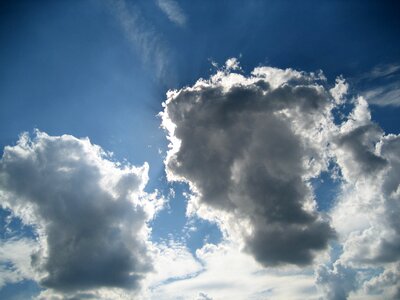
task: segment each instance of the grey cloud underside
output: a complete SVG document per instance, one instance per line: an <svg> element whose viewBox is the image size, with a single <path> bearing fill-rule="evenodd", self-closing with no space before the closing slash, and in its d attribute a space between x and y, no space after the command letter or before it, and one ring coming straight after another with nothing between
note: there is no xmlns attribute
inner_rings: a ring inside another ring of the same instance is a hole
<svg viewBox="0 0 400 300"><path fill-rule="evenodd" d="M301 265L308 264L312 261L314 251L324 249L331 238L335 237L334 231L327 221L322 220L317 212L303 208L304 204L312 198L312 191L304 178L309 173L302 161L321 158L313 157L318 151L307 138L295 131L293 124L297 122L305 128L318 127L316 123L330 104L329 97L324 91L304 79L289 82L276 88L271 88L267 81L261 78L252 84L242 85L238 84L226 90L217 84L204 85L200 87L183 89L171 100L167 102L163 118L169 118L176 127L173 134L181 143L179 150L167 159L167 168L170 173L191 182L199 192L200 202L213 208L231 214L239 219L249 219L253 232L245 237L246 248L258 261L265 265L275 265L285 263Z"/></svg>
<svg viewBox="0 0 400 300"><path fill-rule="evenodd" d="M44 286L62 291L73 291L93 289L104 287L116 287L134 289L139 287L140 280L151 268L151 262L145 242L139 234L145 223L147 216L143 208L131 202L132 192L138 191L143 183L140 172L126 172L122 175L118 173L119 168L102 158L93 145L88 140L79 140L70 136L50 137L41 133L32 142L22 137L17 146L5 148L3 157L0 163L0 189L7 194L2 200L3 204L14 210L17 215L21 208L30 206L34 218L30 221L43 230L47 252L38 252L32 256L32 264L37 270L46 274L40 283ZM106 187L102 181L108 179L106 171L117 172L117 180Z"/></svg>
<svg viewBox="0 0 400 300"><path fill-rule="evenodd" d="M350 132L346 133L339 137L338 143L339 147L340 147L349 153L354 161L358 166L360 168L360 172L364 174L379 171L387 165L387 161L383 158L373 153L374 146L380 137L383 133L379 126L373 123L357 127Z"/></svg>

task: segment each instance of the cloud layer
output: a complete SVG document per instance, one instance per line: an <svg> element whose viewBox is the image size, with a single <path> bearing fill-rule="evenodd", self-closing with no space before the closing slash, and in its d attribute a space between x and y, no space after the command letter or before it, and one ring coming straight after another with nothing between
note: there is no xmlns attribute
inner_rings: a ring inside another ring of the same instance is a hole
<svg viewBox="0 0 400 300"><path fill-rule="evenodd" d="M360 96L348 98L349 87L344 78L338 77L332 86L321 73L307 73L289 69L258 67L248 76L244 76L237 60L232 58L208 80L200 79L192 86L168 92L161 118L170 140L170 147L165 161L168 180L189 182L190 190L187 212L218 224L224 239L217 245L206 243L193 254L171 234L160 245L149 241L151 229L148 225L162 201L144 192L149 166L135 167L113 161L112 156L86 139L78 139L70 135L53 136L37 131L32 139L28 134L21 135L16 145L6 147L0 163L0 203L26 224L33 227L34 237L11 236L0 247L0 285L31 279L45 288L37 299L177 299L266 299L398 299L400 292L400 174L400 136L386 133L372 120L367 100ZM313 181L322 179L322 173L336 181L333 203L322 203L313 187Z"/></svg>

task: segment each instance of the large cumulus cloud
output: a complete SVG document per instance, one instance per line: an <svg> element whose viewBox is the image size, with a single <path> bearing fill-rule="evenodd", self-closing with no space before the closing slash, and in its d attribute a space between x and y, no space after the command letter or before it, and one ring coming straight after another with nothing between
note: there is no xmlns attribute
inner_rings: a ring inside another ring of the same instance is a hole
<svg viewBox="0 0 400 300"><path fill-rule="evenodd" d="M314 253L325 248L335 233L327 220L317 212L312 189L308 183L309 179L318 175L322 170L326 170L329 159L329 142L334 126L330 113L336 99L323 87L324 77L320 74L309 74L288 69L284 70L268 67L256 68L248 78L234 71L228 63L225 68L219 71L208 80L200 80L193 86L169 92L162 116L164 127L168 130L171 146L166 162L169 179L188 181L196 195L191 204L197 209L208 208L228 234L239 234L244 242L244 248L265 266L289 263L303 265L311 263Z"/></svg>
<svg viewBox="0 0 400 300"><path fill-rule="evenodd" d="M139 288L141 280L152 268L152 263L147 242L148 232L146 222L152 215L154 207L143 189L147 181L148 166L136 167L128 165L123 166L110 160L109 156L101 148L90 143L89 139L78 139L70 135L53 136L37 131L33 140L26 134L22 135L16 145L5 147L3 156L0 162L0 187L1 205L10 209L27 224L35 226L41 248L31 256L31 263L36 273L36 278L42 286L67 294L83 291L97 290L101 288L120 288L134 290Z"/></svg>

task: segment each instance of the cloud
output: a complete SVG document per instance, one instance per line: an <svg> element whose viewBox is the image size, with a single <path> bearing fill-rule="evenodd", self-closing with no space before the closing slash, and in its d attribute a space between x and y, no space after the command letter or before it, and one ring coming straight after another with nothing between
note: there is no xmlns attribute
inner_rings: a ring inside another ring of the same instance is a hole
<svg viewBox="0 0 400 300"><path fill-rule="evenodd" d="M9 283L15 283L23 280L35 278L35 274L30 264L30 256L37 250L39 245L36 241L30 239L24 238L18 238L14 237L5 242L3 240L0 246L0 289L5 285Z"/></svg>
<svg viewBox="0 0 400 300"><path fill-rule="evenodd" d="M400 263L395 263L397 264L393 264L386 268L384 272L378 276L373 278L368 282L364 286L368 294L377 295L384 295L386 299L400 299Z"/></svg>
<svg viewBox="0 0 400 300"><path fill-rule="evenodd" d="M399 70L400 72L400 65L398 64L393 63L391 64L383 64L375 66L371 71L361 76L360 79L366 79L368 80L377 79L394 76Z"/></svg>
<svg viewBox="0 0 400 300"><path fill-rule="evenodd" d="M227 235L239 234L244 243L244 248L265 266L284 264L306 265L311 263L315 253L326 248L329 240L335 237L334 231L324 217L316 211L313 193L307 181L327 168L328 158L326 149L332 125L330 114L334 99L320 83L325 79L315 74L309 74L288 69L284 70L268 67L255 68L250 78L234 72L232 68L225 68L207 80L200 80L193 86L170 92L161 115L171 141L171 147L166 162L167 172L170 180L183 180L189 182L195 195L190 204L201 215L202 210L209 210Z"/></svg>
<svg viewBox="0 0 400 300"><path fill-rule="evenodd" d="M364 98L359 97L355 99L355 106L345 122L340 126L338 142L334 146L335 157L342 174L342 191L336 205L331 213L332 223L338 234L342 249L334 265L343 266L338 270L318 272L319 285L325 286L326 298L331 299L347 299L351 290L362 299L370 296L388 299L397 299L400 288L392 279L400 276L399 269L397 265L400 259L400 223L398 217L400 213L400 191L399 187L400 177L400 136L391 134L385 135L378 125L372 122L367 102ZM348 273L357 273L355 284L341 290L339 282L343 280L349 283L346 278Z"/></svg>
<svg viewBox="0 0 400 300"><path fill-rule="evenodd" d="M324 299L333 300L338 300L347 299L349 293L357 288L356 277L357 272L351 268L343 266L339 263L334 265L332 271L325 266L321 266L317 269L316 274L317 275L316 282L322 289L325 297Z"/></svg>
<svg viewBox="0 0 400 300"><path fill-rule="evenodd" d="M168 283L187 279L195 276L199 273L203 271L203 267L198 260L197 261L184 245L171 240L167 243L163 243L155 245L156 256L155 254L154 266L155 272L148 276L148 284L151 290Z"/></svg>
<svg viewBox="0 0 400 300"><path fill-rule="evenodd" d="M336 150L337 161L343 173L345 192L332 214L333 221L337 223L335 227L346 237L343 257L353 263L359 262L366 263L375 263L394 262L400 259L400 223L397 216L400 212L400 193L399 189L400 175L400 135L386 135L368 118L360 115L346 122L342 127L342 138L345 142L339 144ZM361 219L356 223L358 228L346 226L345 219L351 220L350 216L355 210L358 211L355 217ZM367 104L361 97L356 104L355 112Z"/></svg>
<svg viewBox="0 0 400 300"><path fill-rule="evenodd" d="M367 99L370 104L382 106L400 106L400 64L392 64L380 65L376 66L369 72L360 76L356 80L361 87L361 94Z"/></svg>
<svg viewBox="0 0 400 300"><path fill-rule="evenodd" d="M366 99L370 99L369 103L381 106L400 106L400 79L399 81L391 83L387 85L374 88L363 93L363 94Z"/></svg>
<svg viewBox="0 0 400 300"><path fill-rule="evenodd" d="M134 291L140 289L142 279L152 270L152 261L147 240L149 232L146 223L154 213L157 200L151 200L151 196L143 192L147 180L148 164L138 167L118 164L98 146L91 144L88 139L78 139L70 135L50 136L37 130L33 139L27 134L22 135L15 146L6 146L0 164L0 198L2 206L9 209L26 224L33 225L37 232L40 248L31 255L31 264L38 280L42 286L66 295L73 295L77 292L87 292L99 290L103 288L118 288ZM7 246L13 241L7 241Z"/></svg>
<svg viewBox="0 0 400 300"><path fill-rule="evenodd" d="M123 30L127 39L138 53L144 64L152 67L155 72L157 77L164 79L171 76L169 72L171 66L169 62L170 54L166 43L151 22L145 18L141 12L139 7L132 4L124 0L107 1L108 5L109 3L110 10L116 18Z"/></svg>
<svg viewBox="0 0 400 300"><path fill-rule="evenodd" d="M217 245L207 244L196 251L196 261L200 262L203 269L194 276L192 272L187 274L191 276L181 276L181 280L170 281L156 287L152 291L150 295L150 299L161 299L165 300L174 299L230 299L234 300L249 299L317 299L318 293L314 286L314 279L311 270L300 269L296 267L290 267L279 270L266 270L261 266L249 255L240 251L236 243L223 243ZM175 265L179 267L179 262Z"/></svg>
<svg viewBox="0 0 400 300"><path fill-rule="evenodd" d="M200 79L192 86L168 92L161 117L171 143L165 163L168 179L188 182L192 191L187 212L218 223L224 235L224 243L235 243L235 247L249 254L264 267L267 274L294 264L305 270L308 264L315 273L315 285L322 294L321 299L374 299L381 297L397 299L400 289L397 279L400 275L398 265L400 258L400 187L400 135L387 134L372 120L367 99L361 96L348 97L349 84L341 77L337 78L335 86L329 89L323 74L307 73L288 69L284 70L268 67L258 67L248 77L239 73L240 69L227 67L233 62L238 66L237 60L231 60L208 80ZM310 179L319 177L322 172L327 172L339 179L338 196L326 214L317 211ZM208 278L214 253L205 260L205 271L189 281L196 284L191 290L213 297L222 297L211 288L213 283L228 294L235 282L218 282ZM251 293L235 294L234 299L260 298L261 285ZM183 290L187 281L175 282L175 288ZM396 69L389 72L375 72L377 76L391 76ZM264 294L279 298L275 291L266 289ZM343 108L344 104L355 107L349 114ZM308 297L318 297L319 293L313 290ZM285 296L295 298L300 294L292 292ZM198 259L203 256L202 250L198 250ZM288 274L297 274L293 268ZM281 266L271 270L270 266ZM330 241L329 254L326 250ZM203 277L204 286L199 283Z"/></svg>
<svg viewBox="0 0 400 300"><path fill-rule="evenodd" d="M179 5L176 1L172 0L157 0L157 4L161 10L165 13L169 20L180 26L184 26L186 23L187 19L184 13Z"/></svg>
<svg viewBox="0 0 400 300"><path fill-rule="evenodd" d="M334 87L328 85L323 73L307 73L290 69L258 67L248 76L244 76L237 59L231 59L209 79L200 79L192 86L168 92L161 118L171 144L165 161L168 180L187 181L191 189L187 212L217 223L224 236L219 245L206 244L193 255L184 245L173 241L157 244L149 242L150 229L147 225L161 204L161 200L144 192L149 166L136 167L115 162L112 157L87 139L78 139L68 135L54 137L38 131L33 138L24 133L15 146L7 146L0 162L0 203L26 224L33 226L36 235L35 239L11 235L0 247L0 285L27 279L34 280L46 288L37 299L226 299L397 299L399 295L400 262L400 135L387 134L372 120L367 99L361 96L348 97L349 86L343 77L337 78ZM330 208L323 212L318 210L311 180L320 178L322 172L337 177L339 190ZM354 107L349 114L344 110L350 106Z"/></svg>

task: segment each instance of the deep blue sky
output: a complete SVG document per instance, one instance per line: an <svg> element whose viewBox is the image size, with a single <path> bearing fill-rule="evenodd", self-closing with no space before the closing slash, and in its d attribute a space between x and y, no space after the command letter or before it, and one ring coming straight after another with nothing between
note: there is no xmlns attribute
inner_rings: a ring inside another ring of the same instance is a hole
<svg viewBox="0 0 400 300"><path fill-rule="evenodd" d="M167 148L167 142L158 117L167 90L193 84L200 77L207 77L214 71L211 61L223 64L229 57L238 57L245 72L249 72L259 64L310 71L323 70L332 85L337 75L343 75L352 85L352 92L357 93L357 87L365 88L361 79L378 66L396 65L400 63L400 5L398 1L256 1L213 1L179 1L187 20L183 27L171 22L152 0L127 1L131 10L138 15L141 28L156 35L156 46L160 47L165 63L165 73L157 73L153 49L141 49L128 38L107 1L96 0L42 1L1 1L0 8L0 148L15 143L20 133L37 128L51 135L70 134L79 137L88 136L92 142L115 154L116 159L126 159L133 164L143 164L146 160L150 165L150 177L149 190L157 188L166 194L172 185L177 189L176 198L171 200L170 209L163 212L155 224L155 239L164 238L171 232L178 231L185 225L185 201L181 194L185 187L165 183L163 156ZM386 132L399 133L400 123L400 106L371 106L373 117ZM214 225L198 221L198 234L187 242L192 251L200 247L205 236L211 234L210 241L218 241L220 234ZM147 62L144 57L147 50L150 54ZM317 192L325 190L320 184Z"/></svg>
<svg viewBox="0 0 400 300"><path fill-rule="evenodd" d="M69 133L78 136L88 136L96 143L135 163L152 160L157 153L157 147L164 147L163 134L158 129L159 121L154 116L160 111L165 91L169 88L176 88L192 83L200 77L206 77L210 72L210 59L222 64L229 57L242 55L240 60L245 72L260 64L267 64L278 67L289 67L307 71L323 70L330 81L341 74L350 80L369 71L378 65L399 63L400 59L399 43L400 23L396 1L200 1L181 2L181 6L188 18L184 29L170 22L153 1L132 1L149 29L157 32L162 45L168 52L168 76L158 77L126 38L107 3L102 1L3 1L1 5L0 32L0 74L1 124L0 145L11 143L21 131L30 131L36 127L51 134ZM393 130L399 126L392 126L393 117L383 117L380 109L374 109L386 128Z"/></svg>

